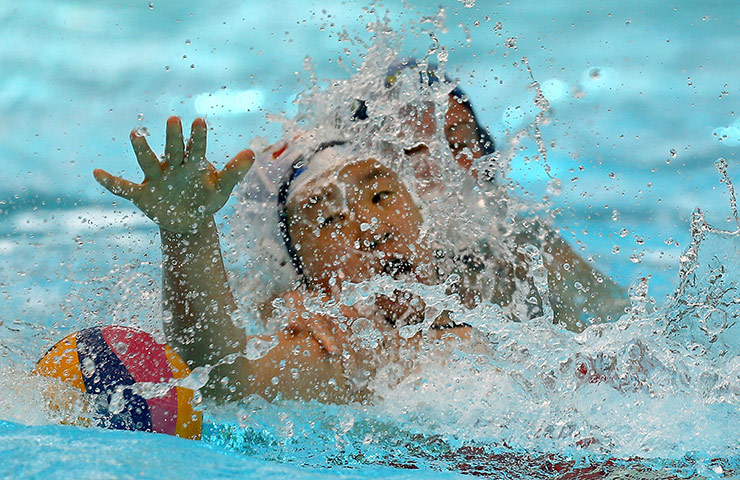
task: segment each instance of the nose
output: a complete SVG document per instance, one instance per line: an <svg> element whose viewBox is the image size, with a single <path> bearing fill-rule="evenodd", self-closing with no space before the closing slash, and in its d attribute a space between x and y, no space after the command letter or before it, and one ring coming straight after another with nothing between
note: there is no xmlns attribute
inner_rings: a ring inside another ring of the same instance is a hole
<svg viewBox="0 0 740 480"><path fill-rule="evenodd" d="M392 240L393 236L391 232L387 232L383 234L377 234L370 236L365 236L359 240L360 244L360 250L369 252L377 249L391 240Z"/></svg>
<svg viewBox="0 0 740 480"><path fill-rule="evenodd" d="M369 252L380 248L394 238L393 230L392 226L387 223L376 218L366 219L362 218L359 222L358 244L357 247L360 250Z"/></svg>

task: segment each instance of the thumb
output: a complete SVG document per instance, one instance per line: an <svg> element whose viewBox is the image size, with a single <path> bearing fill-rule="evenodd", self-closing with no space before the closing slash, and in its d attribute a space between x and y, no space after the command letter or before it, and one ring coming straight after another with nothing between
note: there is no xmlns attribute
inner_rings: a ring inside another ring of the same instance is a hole
<svg viewBox="0 0 740 480"><path fill-rule="evenodd" d="M240 152L230 161L226 165L219 173L219 190L227 192L231 192L238 183L250 169L254 161L254 154L251 150L247 149Z"/></svg>
<svg viewBox="0 0 740 480"><path fill-rule="evenodd" d="M93 175L97 182L112 193L123 198L133 201L138 185L134 183L113 175L101 169L94 169Z"/></svg>

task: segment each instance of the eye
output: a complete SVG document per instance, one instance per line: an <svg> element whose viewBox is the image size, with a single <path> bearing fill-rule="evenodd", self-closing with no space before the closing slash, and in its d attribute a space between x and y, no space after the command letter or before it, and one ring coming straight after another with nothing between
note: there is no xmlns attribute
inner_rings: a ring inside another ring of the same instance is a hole
<svg viewBox="0 0 740 480"><path fill-rule="evenodd" d="M334 215L330 215L326 217L319 217L318 220L319 226L320 228L324 228L329 226L333 224L335 220L335 216Z"/></svg>
<svg viewBox="0 0 740 480"><path fill-rule="evenodd" d="M417 154L424 153L428 151L428 147L424 144L423 143L415 146L411 148L408 148L404 149L404 154L408 156L416 155Z"/></svg>
<svg viewBox="0 0 740 480"><path fill-rule="evenodd" d="M383 201L392 195L391 191L386 190L384 191L378 192L374 194L372 198L372 202L373 204L377 204Z"/></svg>
<svg viewBox="0 0 740 480"><path fill-rule="evenodd" d="M337 225L344 219L344 215L340 213L336 214L332 214L325 217L318 217L319 228L327 228L333 225Z"/></svg>

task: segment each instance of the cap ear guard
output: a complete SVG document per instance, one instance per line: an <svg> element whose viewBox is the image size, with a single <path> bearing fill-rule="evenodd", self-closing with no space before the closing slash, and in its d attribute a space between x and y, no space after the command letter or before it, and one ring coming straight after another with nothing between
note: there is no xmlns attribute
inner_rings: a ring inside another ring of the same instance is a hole
<svg viewBox="0 0 740 480"><path fill-rule="evenodd" d="M352 112L350 117L352 121L357 121L364 120L368 119L367 108L367 103L363 100L355 99L352 106Z"/></svg>

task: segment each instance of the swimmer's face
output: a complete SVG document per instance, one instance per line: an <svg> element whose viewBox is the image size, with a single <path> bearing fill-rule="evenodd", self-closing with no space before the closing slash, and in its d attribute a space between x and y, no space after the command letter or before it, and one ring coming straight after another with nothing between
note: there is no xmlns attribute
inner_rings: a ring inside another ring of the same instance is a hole
<svg viewBox="0 0 740 480"><path fill-rule="evenodd" d="M445 116L444 134L450 149L457 163L465 169L470 169L475 159L482 157L483 152L480 146L480 140L476 122L471 110L458 99L451 95L448 98L448 106ZM412 138L419 143L404 150L408 156L414 158L421 158L430 152L424 140L432 138L435 133L434 107L422 108L416 108L410 105L401 113L407 117L406 125ZM431 176L433 172L416 172L421 177Z"/></svg>
<svg viewBox="0 0 740 480"><path fill-rule="evenodd" d="M483 152L479 145L480 140L477 125L472 111L464 104L454 97L450 95L448 109L445 115L445 125L444 130L446 139L456 161L463 167L467 169L471 168L474 160L483 157Z"/></svg>
<svg viewBox="0 0 740 480"><path fill-rule="evenodd" d="M327 292L340 287L343 281L360 282L378 274L389 274L393 276L408 274L419 280L430 270L432 257L421 238L422 215L406 188L394 172L373 159L366 159L343 166L325 176L321 187L315 188L308 184L293 196L286 205L289 235L297 253L307 280L314 286Z"/></svg>

